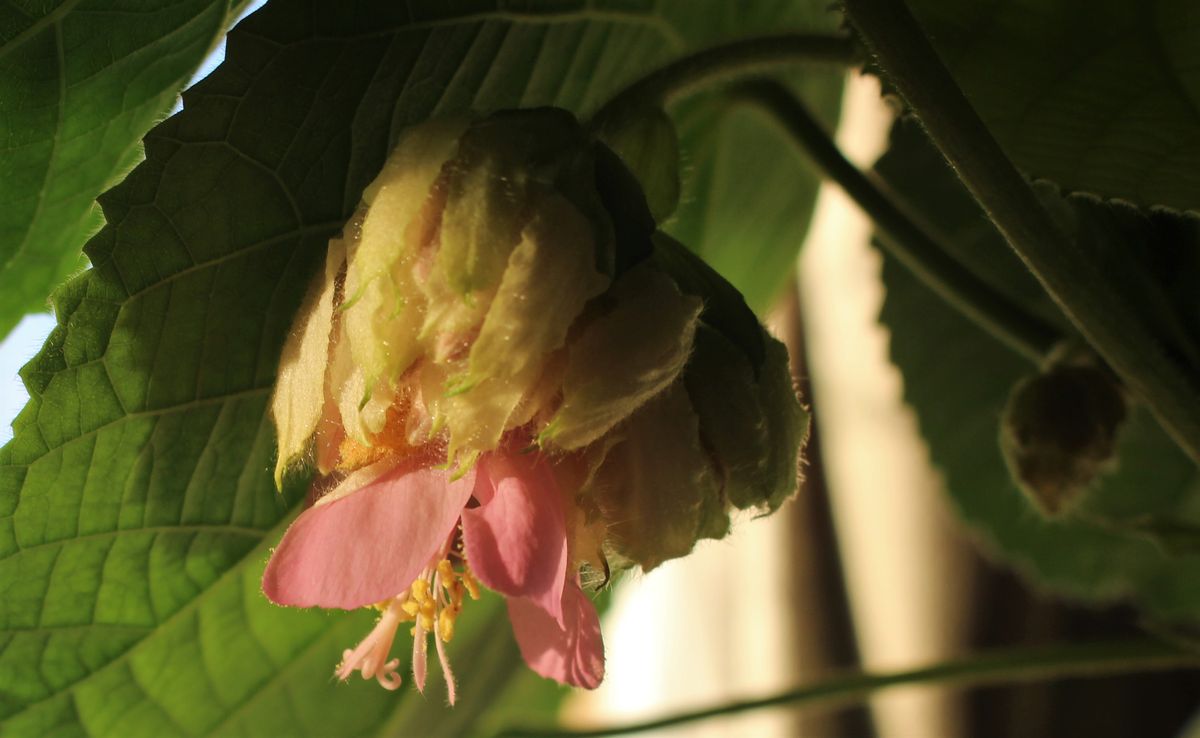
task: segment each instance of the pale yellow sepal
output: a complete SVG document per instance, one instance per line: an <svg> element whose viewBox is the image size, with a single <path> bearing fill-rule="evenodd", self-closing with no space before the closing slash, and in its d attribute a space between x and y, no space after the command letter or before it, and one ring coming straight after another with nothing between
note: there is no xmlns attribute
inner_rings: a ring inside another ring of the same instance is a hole
<svg viewBox="0 0 1200 738"><path fill-rule="evenodd" d="M541 199L531 220L523 229L521 243L511 254L498 289L470 353L467 374L454 380L459 389L446 400L446 414L451 436L451 451L485 451L497 446L504 431L513 427L514 414L523 398L534 393L550 354L564 344L569 328L591 298L603 292L611 280L595 270L595 250L592 224L563 196L550 193Z"/></svg>
<svg viewBox="0 0 1200 738"><path fill-rule="evenodd" d="M325 395L324 389L325 373L328 362L337 277L345 262L347 248L339 238L329 242L325 268L315 277L297 314L300 318L289 335L282 352L275 392L272 399L271 411L278 433L278 454L274 477L277 487L281 488L285 470L306 454L322 413Z"/></svg>
<svg viewBox="0 0 1200 738"><path fill-rule="evenodd" d="M429 202L438 195L433 188L442 172L443 164L452 156L466 125L465 121L435 121L406 130L380 173L364 193L364 203L369 206L361 226L358 250L348 269L343 319L351 352L368 389L379 383L390 386L421 352L416 339L425 311L412 275L418 251L435 224L425 222L440 217L440 210Z"/></svg>
<svg viewBox="0 0 1200 738"><path fill-rule="evenodd" d="M448 165L447 191L436 257L426 278L419 285L429 307L419 334L434 362L445 362L463 349L486 315L512 252L520 244L522 227L529 217L528 202L533 174L530 163L547 153L543 147L554 140L554 122L515 113L475 124L462 135L456 156Z"/></svg>
<svg viewBox="0 0 1200 738"><path fill-rule="evenodd" d="M644 262L622 275L608 293L614 305L611 311L591 321L569 347L568 364L563 386L563 405L540 436L539 441L567 450L583 447L600 437L675 380L687 362L702 304L701 300L681 293L672 279Z"/></svg>
<svg viewBox="0 0 1200 738"><path fill-rule="evenodd" d="M624 424L613 432L623 439L609 450L592 486L601 508L612 522L608 529L614 553L648 571L667 560L688 554L699 538L721 538L728 533L729 521L718 478L700 441L698 420L682 383L675 383L644 405Z"/></svg>

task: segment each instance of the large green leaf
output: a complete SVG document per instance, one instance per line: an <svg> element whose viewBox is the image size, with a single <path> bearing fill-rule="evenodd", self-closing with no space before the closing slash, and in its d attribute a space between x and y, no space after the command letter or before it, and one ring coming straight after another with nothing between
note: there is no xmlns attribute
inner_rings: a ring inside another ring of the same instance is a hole
<svg viewBox="0 0 1200 738"><path fill-rule="evenodd" d="M785 132L763 111L749 104L729 105L729 99L717 93L697 97L678 107L685 178L683 192L676 218L667 224L667 231L699 254L742 292L750 306L761 315L770 308L782 287L793 274L793 266L809 224L820 179ZM792 89L833 129L838 116L842 83L841 75L808 72L794 77Z"/></svg>
<svg viewBox="0 0 1200 738"><path fill-rule="evenodd" d="M890 257L883 270L887 291L881 317L891 333L891 357L903 373L906 398L914 407L935 464L944 472L949 492L961 513L983 537L990 551L1009 560L1038 581L1068 595L1099 602L1131 597L1162 618L1200 618L1199 555L1172 555L1134 531L1134 523L1147 518L1193 530L1200 519L1200 470L1176 447L1143 409L1136 409L1121 437L1119 467L1085 498L1079 515L1055 522L1042 519L1011 482L998 443L1001 412L1014 383L1037 369L950 307ZM876 168L950 236L954 256L1023 307L1058 323L1066 331L1066 325L1033 279L960 186L939 155L912 124L898 127L891 148ZM1115 224L1126 218L1147 239L1154 233L1155 223L1132 212L1114 212L1098 203L1071 202L1079 217L1102 225L1112 236L1120 232ZM1162 244L1131 240L1111 247L1155 255Z"/></svg>
<svg viewBox="0 0 1200 738"><path fill-rule="evenodd" d="M236 15L240 0L147 0L119 5L103 0L60 0L56 2L7 4L0 11L0 192L0 336L6 334L26 312L45 310L48 293L70 273L83 265L79 247L102 223L95 196L109 187L142 156L140 140L152 124L169 112L178 94Z"/></svg>
<svg viewBox="0 0 1200 738"><path fill-rule="evenodd" d="M908 0L956 78L1015 163L1030 176L1049 179L1064 188L1143 205L1200 211L1200 43L1200 6L1190 0L1088 0L963 2L959 0Z"/></svg>
<svg viewBox="0 0 1200 738"><path fill-rule="evenodd" d="M454 8L379 0L363 4L274 2L231 33L225 64L185 96L185 110L148 133L145 161L101 200L107 224L85 249L95 267L63 288L54 299L59 325L23 375L32 396L0 458L0 716L6 736L367 735L463 732L515 661L495 604L473 606L475 625L454 641L462 689L460 706L448 718L436 694L427 700L365 684L333 685L329 671L370 620L270 606L257 590L261 567L302 493L295 488L280 496L272 489L273 434L265 410L283 337L327 241L354 208L400 127L432 115L545 103L588 111L637 75L685 51L733 35L807 26L823 13L786 0L749 2L729 17L691 1L529 4L519 13L502 3L476 2Z"/></svg>

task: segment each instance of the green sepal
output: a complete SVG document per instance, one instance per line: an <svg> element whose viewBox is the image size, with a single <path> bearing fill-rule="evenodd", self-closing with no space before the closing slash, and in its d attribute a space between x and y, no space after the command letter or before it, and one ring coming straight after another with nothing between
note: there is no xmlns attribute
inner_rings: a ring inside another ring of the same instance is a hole
<svg viewBox="0 0 1200 738"><path fill-rule="evenodd" d="M745 354L756 377L760 372L766 357L765 342L766 336L757 318L739 291L699 257L669 235L659 232L654 235L654 249L652 260L660 269L670 275L683 293L700 298L705 303L699 319L718 331Z"/></svg>
<svg viewBox="0 0 1200 738"><path fill-rule="evenodd" d="M729 531L729 520L719 481L700 438L698 418L682 385L678 382L645 404L614 432L620 440L607 451L590 490L610 521L609 546L616 562L636 564L647 572L665 561L689 554L700 538L723 538Z"/></svg>
<svg viewBox="0 0 1200 738"><path fill-rule="evenodd" d="M716 458L729 502L740 509L755 508L774 509L796 489L799 452L807 432L807 417L792 387L786 361L786 351L771 351L771 361L756 380L747 356L719 332L702 324L696 331L695 350L685 372L684 381L693 406L700 420L700 433L705 445ZM771 339L773 349L780 345Z"/></svg>

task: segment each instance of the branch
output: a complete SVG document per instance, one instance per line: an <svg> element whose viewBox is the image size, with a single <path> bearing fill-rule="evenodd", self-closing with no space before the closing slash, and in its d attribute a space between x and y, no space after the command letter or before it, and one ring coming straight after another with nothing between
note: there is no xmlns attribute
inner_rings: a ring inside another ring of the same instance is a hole
<svg viewBox="0 0 1200 738"><path fill-rule="evenodd" d="M774 117L825 174L836 183L871 217L882 232L881 242L887 251L950 305L1016 351L1038 365L1062 337L1055 328L1028 312L956 261L939 239L906 211L884 183L865 174L847 160L808 109L782 83L766 80L753 80L733 88L733 95L761 108Z"/></svg>
<svg viewBox="0 0 1200 738"><path fill-rule="evenodd" d="M598 736L626 735L754 710L782 706L798 707L803 705L840 706L865 700L881 689L906 684L940 684L958 688L1071 678L1092 678L1115 674L1200 667L1200 655L1152 640L1135 640L1110 643L1056 646L1002 651L918 669L877 675L858 674L841 677L764 698L734 702L706 709L679 713L650 721L586 730L509 729L499 734L498 738L590 738Z"/></svg>
<svg viewBox="0 0 1200 738"><path fill-rule="evenodd" d="M1011 245L1054 300L1135 395L1145 401L1165 430L1195 460L1200 462L1200 386L1195 372L1176 362L1139 310L1140 304L1113 289L1117 276L1104 274L1096 255L1085 251L1058 227L956 84L914 17L901 0L844 0L848 18L864 38L884 72L923 123L929 135Z"/></svg>
<svg viewBox="0 0 1200 738"><path fill-rule="evenodd" d="M733 77L755 74L776 67L805 62L849 66L860 61L857 47L850 37L824 34L793 33L780 35L749 38L710 48L681 58L635 81L612 98L595 113L588 125L594 132L622 124L627 116L636 115L643 107L660 107L670 100L702 86Z"/></svg>

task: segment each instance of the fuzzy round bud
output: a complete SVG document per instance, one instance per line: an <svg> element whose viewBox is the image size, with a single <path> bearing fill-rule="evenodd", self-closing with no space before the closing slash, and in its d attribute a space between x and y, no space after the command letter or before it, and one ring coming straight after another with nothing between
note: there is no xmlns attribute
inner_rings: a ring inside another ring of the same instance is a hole
<svg viewBox="0 0 1200 738"><path fill-rule="evenodd" d="M1125 394L1114 376L1104 368L1085 362L1054 363L1041 374L1023 379L1014 387L1004 412L1001 433L1001 447L1012 476L1034 507L1047 516L1059 516L1073 509L1092 482L1115 462L1117 436L1127 414Z"/></svg>

